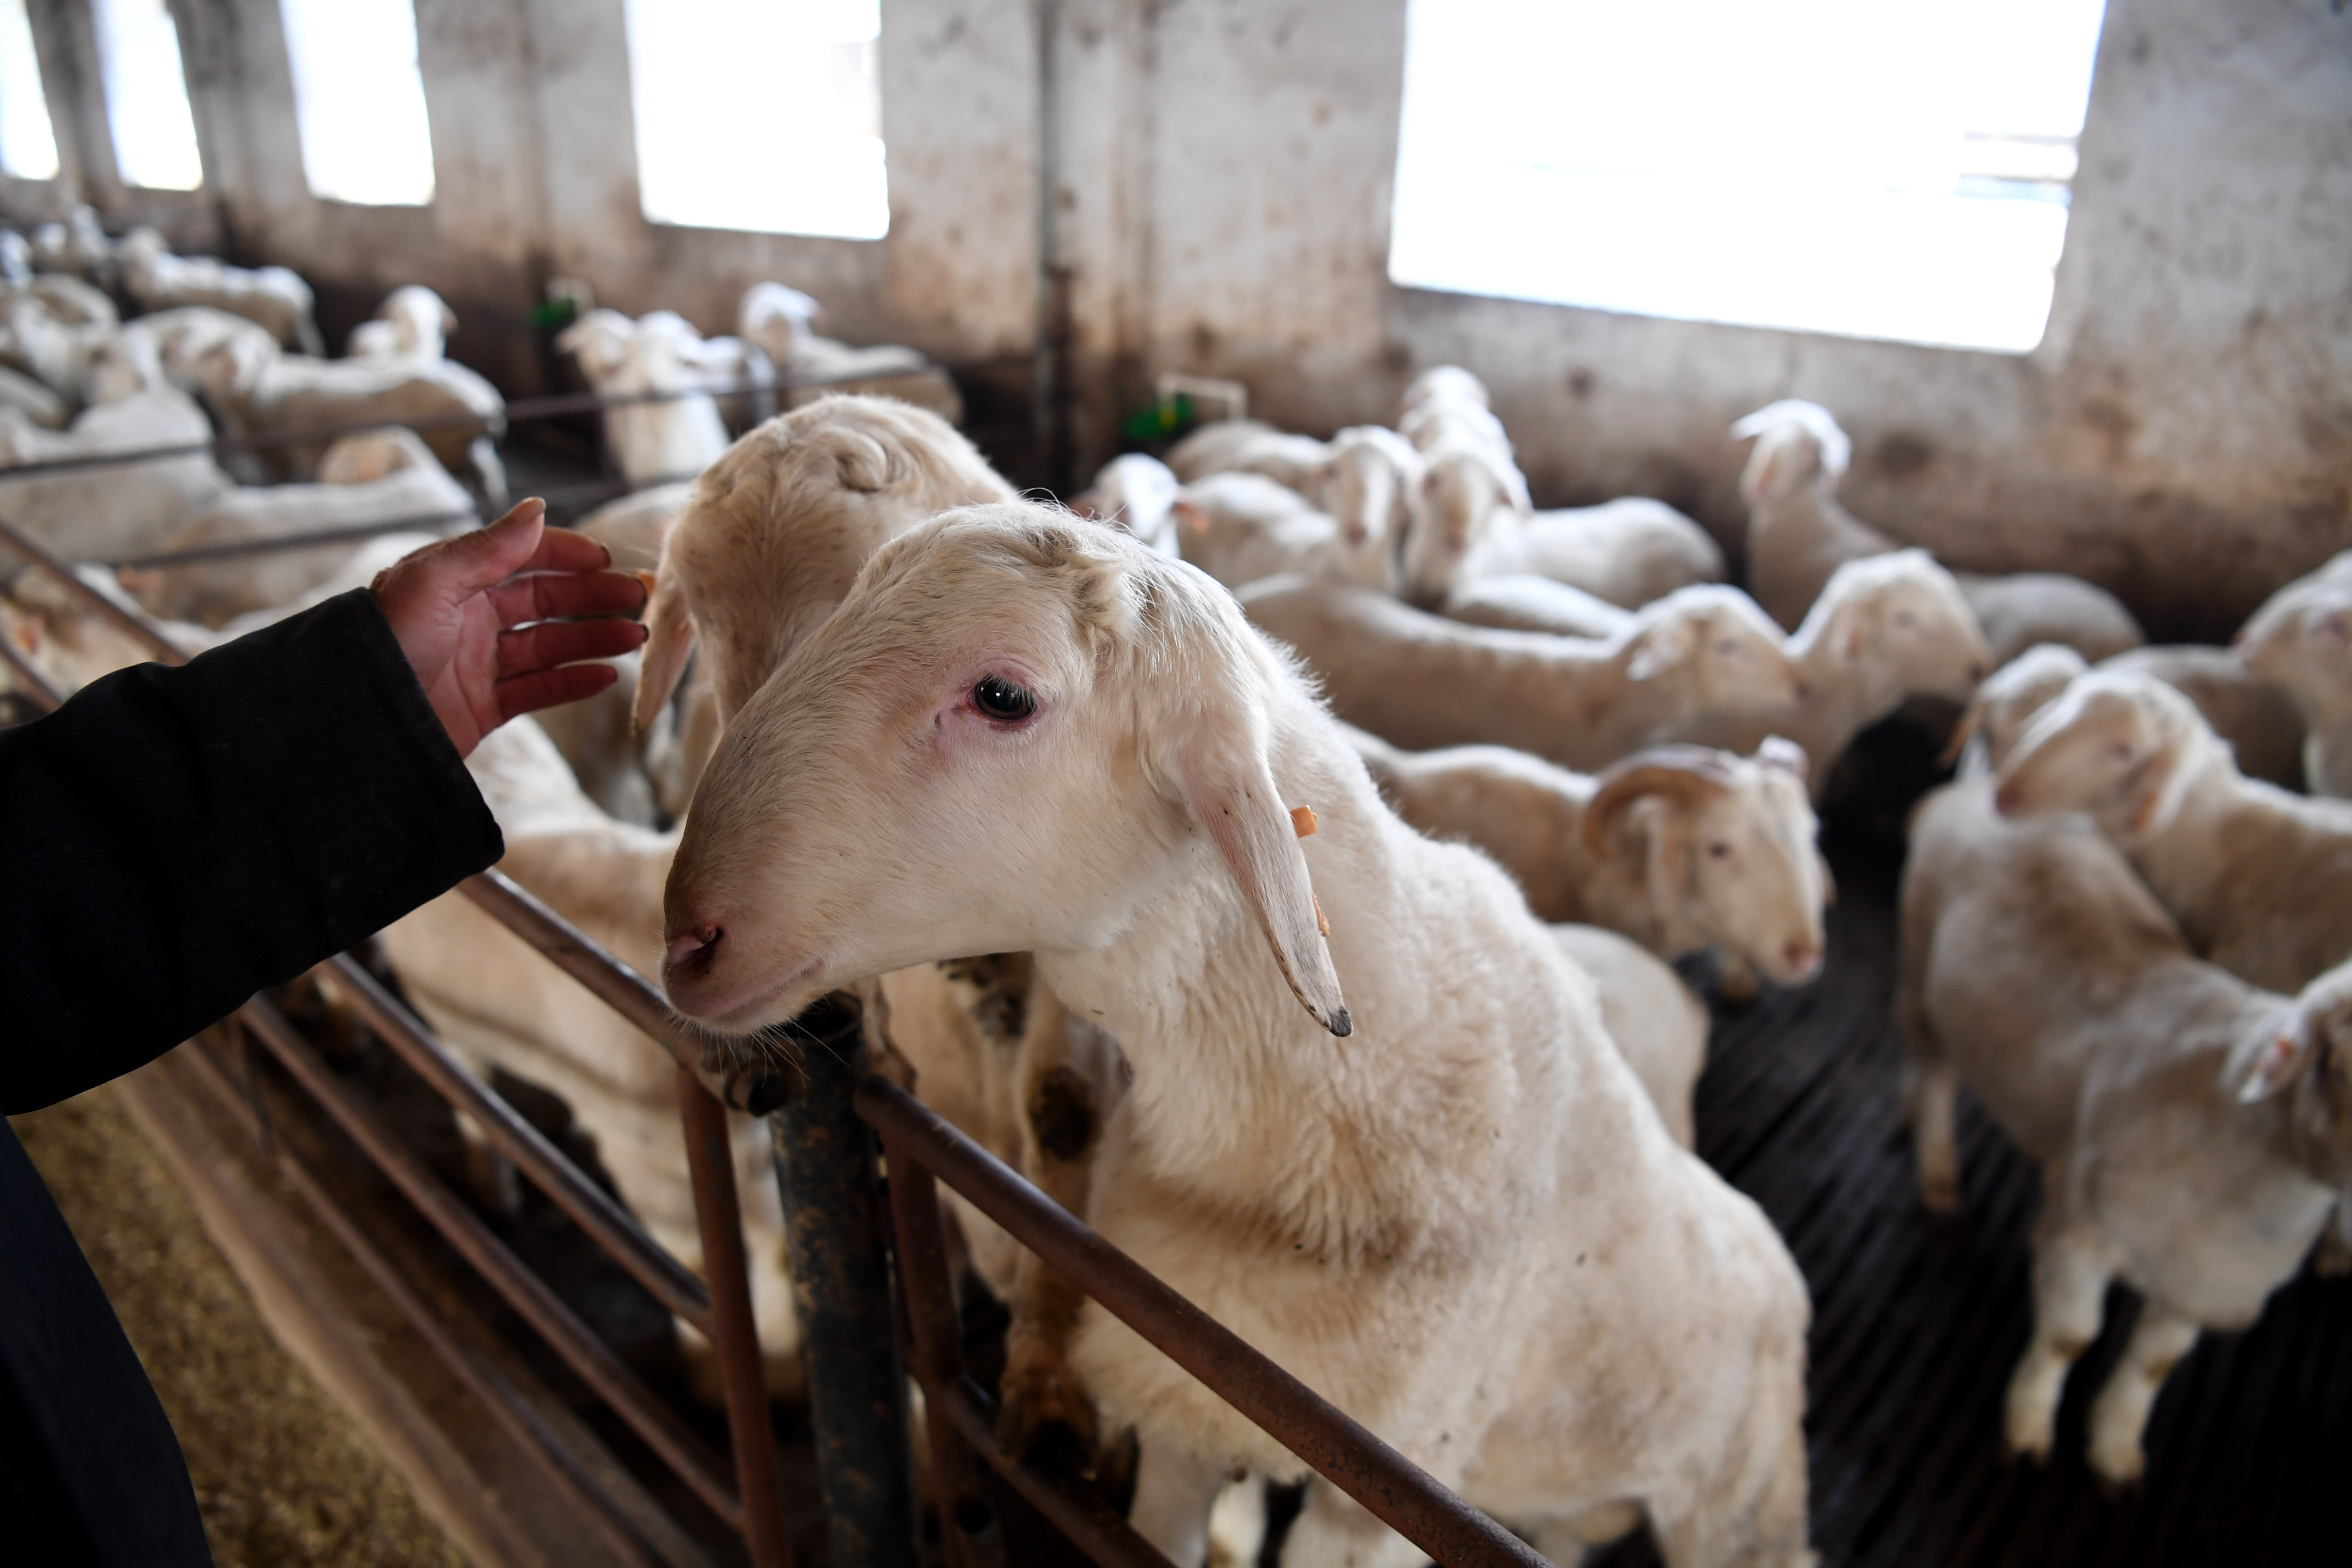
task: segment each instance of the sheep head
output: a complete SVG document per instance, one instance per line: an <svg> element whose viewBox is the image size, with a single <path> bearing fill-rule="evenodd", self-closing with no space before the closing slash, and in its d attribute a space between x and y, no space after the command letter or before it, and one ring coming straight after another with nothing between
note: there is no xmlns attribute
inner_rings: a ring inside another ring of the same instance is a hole
<svg viewBox="0 0 2352 1568"><path fill-rule="evenodd" d="M637 325L620 311L600 307L587 312L556 337L553 345L558 352L572 354L590 384L601 391L629 364Z"/></svg>
<svg viewBox="0 0 2352 1568"><path fill-rule="evenodd" d="M2288 1108L2294 1156L2309 1176L2352 1199L2352 963L2325 972L2306 984L2283 1017L2266 1018L2234 1045L2221 1072L2222 1091L2240 1104L2255 1104L2285 1092L2293 1096Z"/></svg>
<svg viewBox="0 0 2352 1568"><path fill-rule="evenodd" d="M2031 722L2000 770L1996 805L2003 816L2021 817L2069 810L2087 812L2108 837L2127 843L2168 826L2200 765L2225 749L2189 699L2152 677L2135 672L2095 670L2077 679Z"/></svg>
<svg viewBox="0 0 2352 1568"><path fill-rule="evenodd" d="M1331 456L1309 477L1304 491L1315 505L1338 521L1343 541L1351 551L1370 548L1392 550L1410 523L1412 489L1425 467L1420 454L1394 432L1377 426L1356 426L1339 431L1333 440Z"/></svg>
<svg viewBox="0 0 2352 1568"><path fill-rule="evenodd" d="M1072 510L1109 524L1143 542L1163 555L1175 555L1174 510L1181 482L1163 462L1146 455L1130 453L1113 459L1099 471L1089 489L1073 500Z"/></svg>
<svg viewBox="0 0 2352 1568"><path fill-rule="evenodd" d="M2283 687L2307 714L2341 709L2352 696L2352 581L2316 576L2294 583L2264 603L2239 634L2234 651L2250 670Z"/></svg>
<svg viewBox="0 0 2352 1568"><path fill-rule="evenodd" d="M1417 607L1433 610L1444 604L1461 579L1467 556L1492 531L1496 516L1513 506L1509 486L1484 453L1466 447L1442 447L1429 454L1426 465L1411 489L1408 503L1411 520L1402 552L1401 596Z"/></svg>
<svg viewBox="0 0 2352 1568"><path fill-rule="evenodd" d="M1312 899L1305 858L1268 763L1272 706L1294 677L1211 579L1108 528L1014 501L948 512L878 551L835 614L799 644L737 717L701 782L669 877L665 982L674 1006L732 1035L783 1022L827 989L875 973L972 952L1072 950L1108 944L1171 889L1205 841L1266 939L1282 975L1310 1014L1336 1035L1351 1029Z"/></svg>
<svg viewBox="0 0 2352 1568"><path fill-rule="evenodd" d="M1818 828L1806 785L1806 759L1801 747L1773 736L1751 762L1707 748L1669 744L1633 754L1604 771L1583 820L1588 849L1637 874L1666 945L1676 954L1716 944L1743 958L1779 984L1803 984L1819 974L1824 948L1822 912L1832 888L1814 841Z"/></svg>
<svg viewBox="0 0 2352 1568"><path fill-rule="evenodd" d="M1624 647L1626 677L1636 683L1675 676L1688 683L1692 710L1747 710L1791 705L1802 700L1805 690L1801 672L1790 659L1785 636L1743 592L1718 584L1698 584L1677 590L1638 611Z"/></svg>
<svg viewBox="0 0 2352 1568"><path fill-rule="evenodd" d="M2038 644L2011 660L1979 684L1954 731L1942 760L1946 766L1958 761L1972 742L1978 742L1984 771L1999 771L2032 719L2058 697L2074 679L2089 670L2088 662L2074 647L2057 644Z"/></svg>
<svg viewBox="0 0 2352 1568"><path fill-rule="evenodd" d="M1465 368L1451 364L1435 366L1420 373L1406 388L1399 406L1405 411L1436 401L1462 401L1483 408L1491 406L1490 394L1481 379Z"/></svg>
<svg viewBox="0 0 2352 1568"><path fill-rule="evenodd" d="M1895 693L1966 700L1991 668L1992 657L1979 625L1954 577L1924 550L1909 549L1846 562L1832 574L1793 638L1814 658L1851 670L1867 688Z"/></svg>
<svg viewBox="0 0 2352 1568"><path fill-rule="evenodd" d="M1832 487L1850 467L1852 442L1827 410L1819 405L1801 399L1782 399L1748 415L1730 426L1733 439L1757 438L1740 480L1742 497L1751 510L1788 497L1816 482Z"/></svg>
<svg viewBox="0 0 2352 1568"><path fill-rule="evenodd" d="M773 419L740 439L698 479L667 539L646 615L648 634L632 720L642 736L673 694L698 644L711 672L722 721L731 718L801 637L837 605L866 561L882 543L946 509L1013 498L1013 490L950 426L935 415L887 398L832 395Z"/></svg>

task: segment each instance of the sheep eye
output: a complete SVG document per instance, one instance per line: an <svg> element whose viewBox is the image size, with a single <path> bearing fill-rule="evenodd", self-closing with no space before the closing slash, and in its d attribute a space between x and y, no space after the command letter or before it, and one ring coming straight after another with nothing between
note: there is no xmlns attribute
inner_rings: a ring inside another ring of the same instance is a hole
<svg viewBox="0 0 2352 1568"><path fill-rule="evenodd" d="M1711 858L1719 859L1728 858L1731 849L1727 843L1715 842L1707 845L1707 854Z"/></svg>
<svg viewBox="0 0 2352 1568"><path fill-rule="evenodd" d="M971 700L976 710L988 718L1002 721L1015 721L1028 717L1035 710L1035 697L1032 692L1001 676L992 674L982 678L971 689Z"/></svg>
<svg viewBox="0 0 2352 1568"><path fill-rule="evenodd" d="M1719 657L1727 658L1737 657L1745 652L1744 647L1735 640L1724 639L1716 643L1716 651Z"/></svg>
<svg viewBox="0 0 2352 1568"><path fill-rule="evenodd" d="M1916 625L1916 616L1910 611L1900 611L1894 617L1896 627L1910 628Z"/></svg>

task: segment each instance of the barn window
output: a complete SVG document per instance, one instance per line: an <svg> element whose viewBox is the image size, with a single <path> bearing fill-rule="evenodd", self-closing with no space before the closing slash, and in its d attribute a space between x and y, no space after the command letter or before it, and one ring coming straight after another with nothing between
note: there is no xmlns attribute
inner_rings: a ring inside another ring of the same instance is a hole
<svg viewBox="0 0 2352 1568"><path fill-rule="evenodd" d="M1913 0L1412 0L1389 273L1398 284L1643 314L2011 352L2032 350L2046 326L2105 0L1980 0L1963 5Z"/></svg>
<svg viewBox="0 0 2352 1568"><path fill-rule="evenodd" d="M0 171L21 179L53 179L59 172L58 151L24 0L0 0Z"/></svg>
<svg viewBox="0 0 2352 1568"><path fill-rule="evenodd" d="M291 68L302 159L308 185L318 197L369 205L425 205L436 193L433 150L417 53L416 24L412 0L279 0Z"/></svg>
<svg viewBox="0 0 2352 1568"><path fill-rule="evenodd" d="M642 207L653 222L706 227L873 239L887 233L888 210L877 59L880 0L627 0L626 16Z"/></svg>
<svg viewBox="0 0 2352 1568"><path fill-rule="evenodd" d="M95 0L92 12L117 173L126 184L149 188L194 190L203 183L203 169L183 67L179 37L163 0Z"/></svg>

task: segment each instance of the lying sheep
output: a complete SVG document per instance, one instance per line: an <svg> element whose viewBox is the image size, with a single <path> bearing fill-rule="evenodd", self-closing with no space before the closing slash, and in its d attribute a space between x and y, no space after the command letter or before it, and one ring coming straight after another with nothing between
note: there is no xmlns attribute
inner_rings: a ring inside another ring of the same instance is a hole
<svg viewBox="0 0 2352 1568"><path fill-rule="evenodd" d="M1232 589L1281 573L1296 572L1314 580L1351 584L1384 593L1393 582L1393 564L1383 539L1349 541L1336 520L1317 509L1306 497L1253 470L1216 471L1181 488L1171 507L1180 556Z"/></svg>
<svg viewBox="0 0 2352 1568"><path fill-rule="evenodd" d="M2352 955L2352 803L2303 797L2244 777L2189 699L2147 674L2095 670L2078 678L2028 728L2000 770L1999 806L2006 816L2029 816L2057 811L2084 811L2132 863L2201 956L2259 986L2291 993Z"/></svg>
<svg viewBox="0 0 2352 1568"><path fill-rule="evenodd" d="M2167 1376L2205 1331L2250 1327L2273 1289L2294 1275L2352 1183L2352 972L2333 969L2292 997L2268 993L2191 955L2179 930L2121 858L2077 818L2011 823L1993 815L1990 781L1970 780L1937 793L1916 814L1902 895L1903 970L1898 1008L1916 1071L1914 1112L1923 1198L1947 1213L1959 1203L1953 1107L1961 1081L2042 1171L2043 1211L2033 1230L2033 1335L2009 1384L2005 1430L2011 1451L2046 1458L2067 1371L2099 1335L2107 1285L2119 1279L2146 1296L2126 1348L2089 1412L2089 1463L2105 1480L2128 1484L2142 1476L2145 1420Z"/></svg>
<svg viewBox="0 0 2352 1568"><path fill-rule="evenodd" d="M1794 629L1835 569L1848 561L1904 548L1898 542L1856 518L1836 500L1835 489L1851 459L1851 441L1824 408L1801 400L1783 400L1748 416L1732 427L1734 438L1757 438L1739 483L1749 510L1746 550L1750 583L1758 599L1780 625ZM2044 641L2072 646L2094 661L2136 647L2146 639L2136 621L2115 596L2078 578L2046 572L1996 574L1956 574L1998 664Z"/></svg>
<svg viewBox="0 0 2352 1568"><path fill-rule="evenodd" d="M1143 454L1128 453L1110 461L1098 471L1088 489L1072 500L1072 510L1113 524L1165 556L1177 556L1179 549L1173 507L1181 485L1175 473L1158 459Z"/></svg>
<svg viewBox="0 0 2352 1568"><path fill-rule="evenodd" d="M1625 609L1635 609L1685 585L1722 581L1726 572L1720 549L1698 524L1664 501L1632 496L1589 507L1531 512L1523 519L1508 510L1496 511L1483 542L1470 553L1462 572L1466 584L1495 574L1525 574L1553 579Z"/></svg>
<svg viewBox="0 0 2352 1568"><path fill-rule="evenodd" d="M2313 794L2335 797L2352 797L2352 552L2346 552L2317 572L2287 585L2266 601L2238 635L2236 655L2247 669L2283 689L2308 727L2300 763L2303 781Z"/></svg>
<svg viewBox="0 0 2352 1568"><path fill-rule="evenodd" d="M606 444L623 476L635 484L689 479L717 460L729 447L729 437L713 398L700 390L700 374L688 363L693 339L665 322L639 323L614 310L599 308L568 327L554 342L558 351L572 354L590 385L599 394L618 398L669 394L666 400L618 405L604 410Z"/></svg>
<svg viewBox="0 0 2352 1568"><path fill-rule="evenodd" d="M144 393L89 409L61 432L41 428L12 410L0 409L0 516L70 560L107 560L152 552L163 541L231 491L232 482L205 451L214 435L203 410L183 393L166 390ZM173 456L11 478L5 470L24 465L101 454L183 447Z"/></svg>
<svg viewBox="0 0 2352 1568"><path fill-rule="evenodd" d="M1801 699L1758 705L1722 703L1674 725L1672 738L1738 752L1750 751L1770 733L1789 736L1816 763L1815 796L1820 799L1834 766L1855 735L1916 696L1963 701L1993 665L1971 612L1953 578L1923 551L1910 550L1851 561L1837 570L1787 647L1803 684Z"/></svg>
<svg viewBox="0 0 2352 1568"><path fill-rule="evenodd" d="M424 285L408 284L393 290L381 304L374 317L352 329L346 353L352 358L439 360L446 357L446 335L458 328L455 313L438 293Z"/></svg>
<svg viewBox="0 0 2352 1568"><path fill-rule="evenodd" d="M1617 636L1630 626L1633 615L1585 591L1552 578L1521 574L1496 574L1468 578L1454 587L1442 608L1445 617L1473 625L1569 637L1603 638Z"/></svg>
<svg viewBox="0 0 2352 1568"><path fill-rule="evenodd" d="M131 229L121 242L118 254L124 289L144 312L185 306L209 306L250 319L268 328L278 343L309 355L324 355L324 346L314 320L314 299L310 286L292 270L277 265L250 269L231 266L211 258L171 255L162 233L144 226Z"/></svg>
<svg viewBox="0 0 2352 1568"><path fill-rule="evenodd" d="M236 343L239 361L258 362L272 357L276 342L265 327L243 316L205 306L190 306L158 311L134 319L122 328L125 337L144 337L152 342L164 375L173 386L193 395L204 396L207 387L199 365L207 352L223 343Z"/></svg>
<svg viewBox="0 0 2352 1568"><path fill-rule="evenodd" d="M0 289L0 299L27 299L42 306L63 325L115 327L121 324L120 313L113 300L102 290L75 276L57 274L38 274L21 283Z"/></svg>
<svg viewBox="0 0 2352 1568"><path fill-rule="evenodd" d="M808 383L782 390L779 400L790 411L830 394L861 394L895 398L932 413L951 425L960 424L964 408L952 378L913 349L895 346L857 347L816 334L813 323L822 309L812 297L779 283L762 281L749 288L739 304L738 332L741 339L761 350L779 375Z"/></svg>
<svg viewBox="0 0 2352 1568"><path fill-rule="evenodd" d="M1209 422L1189 434L1167 452L1167 467L1186 485L1216 473L1246 472L1261 475L1288 489L1302 491L1308 479L1332 458L1332 445L1308 436L1289 434L1256 419L1235 418Z"/></svg>
<svg viewBox="0 0 2352 1568"><path fill-rule="evenodd" d="M1116 531L1014 502L946 514L877 552L838 611L801 642L731 726L690 814L667 889L665 983L673 1005L714 1031L739 1037L791 1018L823 992L884 970L965 952L1029 951L1048 990L1118 1039L1134 1079L1096 1154L1087 1219L1114 1245L1463 1493L1559 1550L1574 1521L1637 1502L1673 1563L1807 1563L1802 1428L1804 1283L1762 1214L1674 1142L1602 1027L1593 989L1491 861L1417 836L1381 805L1360 762L1284 658L1252 633L1227 595ZM1211 1501L1234 1467L1295 1478L1301 1462L1091 1302L1072 1343L1072 1365L1113 1426L1135 1426L1141 1444L1132 1521L1176 1562L1198 1562ZM1412 1563L1420 1555L1328 1485L1313 1481L1286 1551L1298 1563ZM1311 802L1320 826L1302 840L1288 805Z"/></svg>
<svg viewBox="0 0 2352 1568"><path fill-rule="evenodd" d="M677 1102L677 1071L669 1055L465 896L453 890L382 931L379 941L410 1000L462 1061L485 1079L499 1070L551 1091L566 1102L623 1203L661 1247L698 1270L703 1254ZM515 720L486 735L467 763L506 839L499 868L626 963L648 970L659 957L659 902L677 838L611 821L581 791L558 751L530 718ZM770 1393L793 1397L802 1385L798 1325L793 1312L780 1199L765 1121L730 1112L736 1184L743 1219L754 1317ZM718 1382L709 1345L682 1321L677 1328L699 1394L715 1399Z"/></svg>
<svg viewBox="0 0 2352 1568"><path fill-rule="evenodd" d="M1410 825L1435 837L1463 840L1490 854L1518 882L1533 912L1547 921L1586 921L1622 933L1664 959L1714 947L1784 985L1804 984L1819 974L1823 951L1822 910L1832 885L1814 842L1819 826L1805 792L1806 758L1794 744L1772 737L1749 760L1695 746L1669 746L1635 752L1596 775L1574 773L1508 747L1480 745L1410 753L1353 728L1348 733L1384 797Z"/></svg>
<svg viewBox="0 0 2352 1568"><path fill-rule="evenodd" d="M1015 494L971 444L939 416L889 398L838 395L781 416L743 437L701 477L667 539L646 619L648 634L634 718L638 733L646 734L677 687L690 652L708 668L722 725L746 702L789 647L832 612L865 562L884 542L946 508Z"/></svg>
<svg viewBox="0 0 2352 1568"><path fill-rule="evenodd" d="M394 429L342 437L329 447L320 467L320 483L233 489L161 543L162 553L321 531L401 521L410 532L444 533L476 521L475 502L412 432ZM124 568L119 574L124 586L150 614L216 626L254 610L290 602L333 576L359 542L352 539L332 544L208 560L173 567Z"/></svg>
<svg viewBox="0 0 2352 1568"><path fill-rule="evenodd" d="M326 427L435 421L416 433L452 472L472 479L493 510L505 507L506 475L492 439L505 430L504 401L486 379L463 365L445 360L331 360L279 353L249 339L229 338L213 344L197 356L195 371L227 434L250 435ZM267 468L286 481L314 479L326 440L322 439L258 449Z"/></svg>
<svg viewBox="0 0 2352 1568"><path fill-rule="evenodd" d="M11 369L0 368L0 408L20 415L29 423L47 430L63 427L68 416L68 407L58 395L35 378Z"/></svg>
<svg viewBox="0 0 2352 1568"><path fill-rule="evenodd" d="M1643 609L1616 637L1596 641L1488 629L1437 617L1364 590L1285 576L1253 584L1239 597L1252 621L1297 649L1328 689L1338 714L1393 743L1417 750L1478 742L1513 746L1577 770L1598 770L1711 710L1776 710L1796 704L1802 681L1776 627L1738 590L1710 585L1684 589Z"/></svg>

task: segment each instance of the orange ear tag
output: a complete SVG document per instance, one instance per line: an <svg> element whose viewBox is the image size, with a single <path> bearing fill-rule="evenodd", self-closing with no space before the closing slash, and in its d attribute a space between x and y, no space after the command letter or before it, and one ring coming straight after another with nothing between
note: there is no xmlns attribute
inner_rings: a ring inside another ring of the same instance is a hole
<svg viewBox="0 0 2352 1568"><path fill-rule="evenodd" d="M1291 809L1289 814L1293 824L1296 836L1301 838L1314 835L1318 830L1318 821L1311 805L1301 805Z"/></svg>

